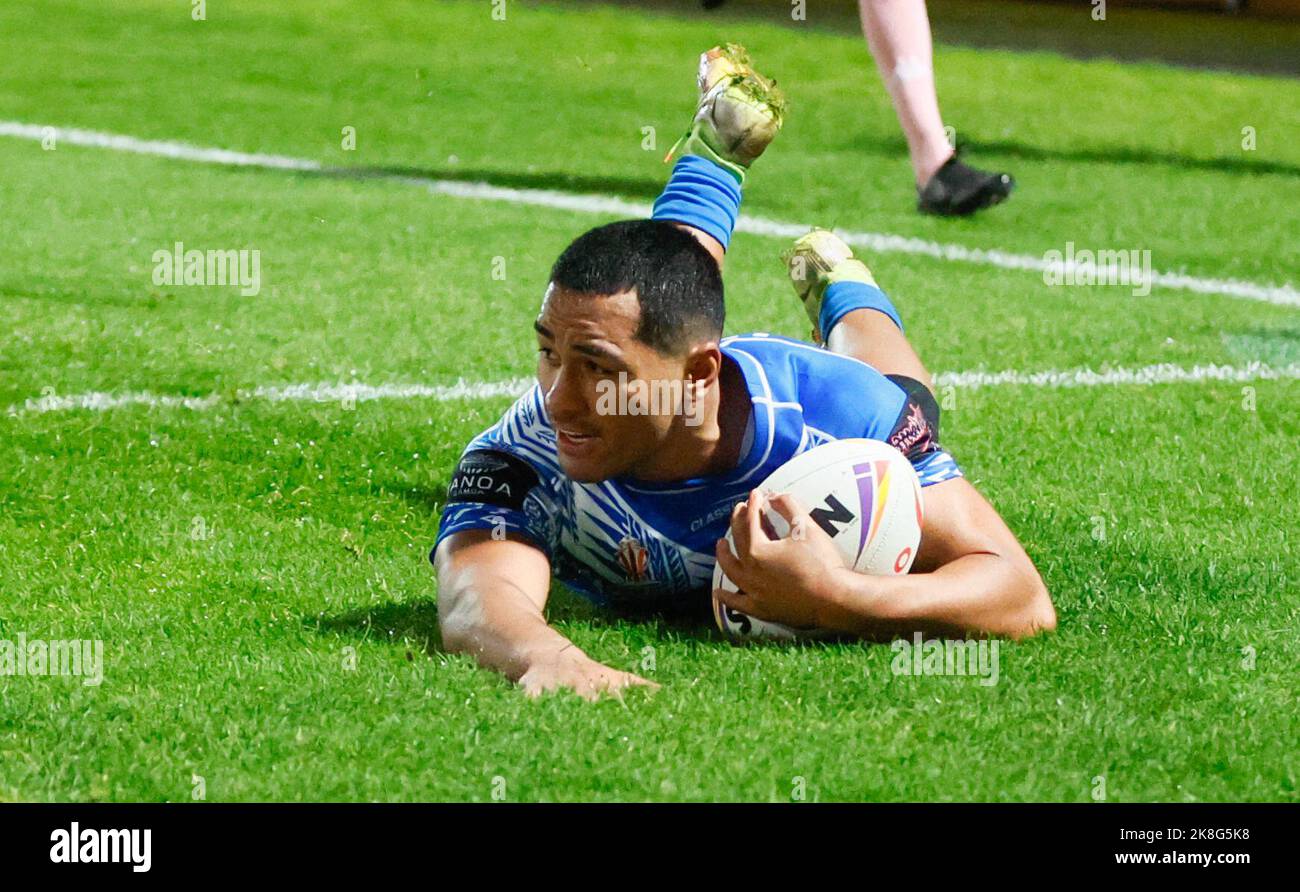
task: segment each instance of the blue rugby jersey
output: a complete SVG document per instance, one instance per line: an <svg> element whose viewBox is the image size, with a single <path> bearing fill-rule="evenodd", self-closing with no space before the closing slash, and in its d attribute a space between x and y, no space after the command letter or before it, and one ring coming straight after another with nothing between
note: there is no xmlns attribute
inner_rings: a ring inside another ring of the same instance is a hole
<svg viewBox="0 0 1300 892"><path fill-rule="evenodd" d="M462 529L495 529L520 533L548 555L554 576L600 605L638 607L680 604L712 584L715 542L725 535L732 507L781 465L810 448L839 438L862 437L889 442L910 458L924 487L962 475L954 460L940 446L922 402L864 362L788 338L760 333L723 338L721 351L739 365L752 402L752 442L736 468L728 473L659 484L617 478L596 483L579 483L566 478L558 462L555 432L547 418L540 386L534 385L490 428L470 442L452 479L437 541Z"/></svg>

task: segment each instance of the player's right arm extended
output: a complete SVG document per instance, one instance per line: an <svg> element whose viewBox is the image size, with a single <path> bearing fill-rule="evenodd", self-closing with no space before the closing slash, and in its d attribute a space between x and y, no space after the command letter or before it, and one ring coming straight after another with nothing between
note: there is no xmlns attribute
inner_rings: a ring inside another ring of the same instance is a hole
<svg viewBox="0 0 1300 892"><path fill-rule="evenodd" d="M500 672L521 685L527 694L534 696L558 688L567 688L592 699L603 692L614 693L629 685L651 685L646 680L595 661L545 621L544 610L550 586L550 565L545 553L521 538L494 539L488 530L466 530L449 535L438 547L434 558L439 580L438 611L444 649L473 655L480 665Z"/></svg>
<svg viewBox="0 0 1300 892"><path fill-rule="evenodd" d="M438 548L435 559L439 583L438 612L444 649L472 654L482 666L498 670L516 682L538 660L571 644L563 635L548 625L543 614L550 585L550 567L546 554L525 541L509 538L493 539L489 530L466 530L447 537Z"/></svg>

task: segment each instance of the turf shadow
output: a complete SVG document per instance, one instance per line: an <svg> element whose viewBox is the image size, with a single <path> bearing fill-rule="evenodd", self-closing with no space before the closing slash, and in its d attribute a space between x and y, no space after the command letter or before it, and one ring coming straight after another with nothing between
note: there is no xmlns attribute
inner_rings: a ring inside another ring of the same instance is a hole
<svg viewBox="0 0 1300 892"><path fill-rule="evenodd" d="M429 655L443 653L436 599L404 603L391 602L332 615L305 616L304 625L322 634L341 635L365 640L384 641L394 644L413 644ZM707 609L628 611L613 611L597 608L560 584L554 584L548 601L547 618L552 624L574 622L595 628L609 628L632 624L663 635L671 633L675 638L715 642L720 636L712 627Z"/></svg>
<svg viewBox="0 0 1300 892"><path fill-rule="evenodd" d="M1091 149L1055 149L1013 140L963 140L959 141L962 152L1001 154L1034 161L1061 161L1110 165L1152 165L1213 172L1250 175L1273 174L1300 177L1300 165L1265 160L1229 157L1201 158L1151 150L1122 147L1102 147ZM886 157L906 158L907 148L901 138L860 136L846 141L843 147ZM967 161L981 167L978 158L967 155Z"/></svg>
<svg viewBox="0 0 1300 892"><path fill-rule="evenodd" d="M428 511L434 520L440 517L447 500L447 491L449 476L445 479L440 479L429 486L413 485L403 481L397 481L382 486L381 493L396 495L417 508Z"/></svg>
<svg viewBox="0 0 1300 892"><path fill-rule="evenodd" d="M1300 328L1277 328L1254 326L1238 331L1221 331L1221 340L1230 355L1238 360L1246 362L1259 361L1275 365L1284 365L1300 361Z"/></svg>
<svg viewBox="0 0 1300 892"><path fill-rule="evenodd" d="M1300 166L1265 160L1227 157L1199 158L1157 151L1120 147L1069 150L1051 149L1010 140L971 142L967 145L974 150L1013 155L1032 160L1047 160L1107 164L1160 165L1194 170L1238 174L1275 174L1300 177Z"/></svg>
<svg viewBox="0 0 1300 892"><path fill-rule="evenodd" d="M73 287L28 278L21 282L0 282L0 299L21 299L93 307L109 306L137 310L154 310L173 299L172 295L151 290L143 293L138 289L106 287L97 288Z"/></svg>
<svg viewBox="0 0 1300 892"><path fill-rule="evenodd" d="M370 180L388 180L412 182L416 184L443 181L470 183L484 183L496 187L616 195L653 200L663 189L663 179L583 175L564 172L525 172L479 168L423 168L407 166L346 166L325 168L315 171L293 171L301 176L363 181ZM257 172L271 172L258 167Z"/></svg>
<svg viewBox="0 0 1300 892"><path fill-rule="evenodd" d="M366 167L332 167L301 175L348 180L390 180L420 183L442 181L485 184L496 187L621 196L633 199L653 200L664 189L661 179L581 175L564 172L522 172L490 169L442 169L399 166L370 166ZM1267 160L1227 157L1201 158L1144 149L1121 147L1101 147L1093 149L1053 149L1014 140L971 140L961 142L963 151L1004 155L1027 160L1117 165L1156 166L1239 175L1278 175L1300 177L1300 165ZM864 137L847 142L846 148L866 151L877 156L905 158L907 145L898 137L877 138Z"/></svg>
<svg viewBox="0 0 1300 892"><path fill-rule="evenodd" d="M323 634L338 634L362 639L384 641L394 643L413 642L429 655L444 652L441 644L436 602L431 600L412 603L391 602L373 607L359 609L329 616L322 615L304 618L304 624Z"/></svg>

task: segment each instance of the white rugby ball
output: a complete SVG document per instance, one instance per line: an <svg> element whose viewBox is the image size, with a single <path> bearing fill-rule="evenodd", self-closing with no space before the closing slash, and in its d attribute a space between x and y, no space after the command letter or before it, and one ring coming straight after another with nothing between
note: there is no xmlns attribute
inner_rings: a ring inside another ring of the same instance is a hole
<svg viewBox="0 0 1300 892"><path fill-rule="evenodd" d="M761 485L773 494L790 493L832 539L846 563L856 571L874 575L903 575L909 571L920 543L923 520L923 503L920 482L908 458L888 443L866 439L844 439L827 443L802 453L774 471ZM815 629L800 629L752 618L713 599L714 616L720 630L732 642L826 637L831 633ZM789 535L789 523L769 506L764 515L779 539ZM717 564L712 587L734 592L738 589ZM725 538L735 555L730 529Z"/></svg>

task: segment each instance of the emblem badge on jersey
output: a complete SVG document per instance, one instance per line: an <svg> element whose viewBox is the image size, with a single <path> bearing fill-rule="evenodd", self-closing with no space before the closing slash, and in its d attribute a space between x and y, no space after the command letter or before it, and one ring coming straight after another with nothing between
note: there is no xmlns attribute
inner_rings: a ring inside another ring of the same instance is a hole
<svg viewBox="0 0 1300 892"><path fill-rule="evenodd" d="M645 577L648 564L648 550L641 542L630 537L624 537L619 543L617 551L617 560L630 580L641 582Z"/></svg>
<svg viewBox="0 0 1300 892"><path fill-rule="evenodd" d="M937 448L933 442L933 427L925 416L922 406L915 402L908 402L905 415L887 441L905 455L920 455Z"/></svg>

